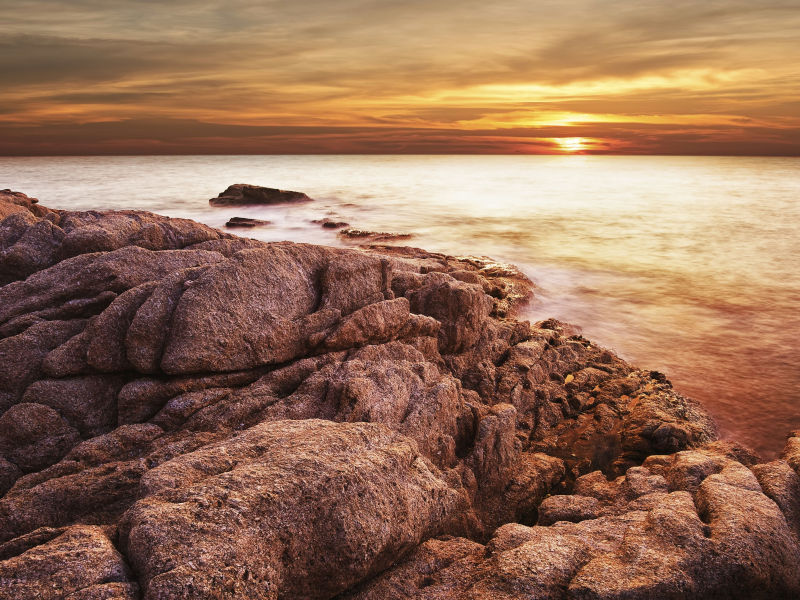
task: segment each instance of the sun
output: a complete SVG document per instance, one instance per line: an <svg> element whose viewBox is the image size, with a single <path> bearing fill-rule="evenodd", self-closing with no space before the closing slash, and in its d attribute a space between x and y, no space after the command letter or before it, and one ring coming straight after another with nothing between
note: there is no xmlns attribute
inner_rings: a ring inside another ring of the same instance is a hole
<svg viewBox="0 0 800 600"><path fill-rule="evenodd" d="M585 149L586 146L584 138L576 137L570 138L558 138L557 141L558 143L565 152L577 152Z"/></svg>

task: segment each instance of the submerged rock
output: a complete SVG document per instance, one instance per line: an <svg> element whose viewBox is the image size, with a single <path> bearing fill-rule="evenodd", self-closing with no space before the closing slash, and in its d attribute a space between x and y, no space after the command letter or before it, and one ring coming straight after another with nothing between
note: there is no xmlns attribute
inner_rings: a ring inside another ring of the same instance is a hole
<svg viewBox="0 0 800 600"><path fill-rule="evenodd" d="M312 220L312 223L319 224L324 228L336 229L339 228L349 227L351 225L349 223L342 221L336 221L326 217L320 220Z"/></svg>
<svg viewBox="0 0 800 600"><path fill-rule="evenodd" d="M245 184L235 184L230 186L216 198L209 199L209 203L213 206L259 205L268 205L286 203L308 202L313 200L304 193L257 186Z"/></svg>
<svg viewBox="0 0 800 600"><path fill-rule="evenodd" d="M362 239L373 242L378 241L385 241L397 239L409 239L414 236L410 233L383 232L357 229L343 229L336 235L350 239Z"/></svg>
<svg viewBox="0 0 800 600"><path fill-rule="evenodd" d="M15 274L0 291L0 596L18 598L437 598L794 598L800 596L800 437L791 436L782 460L767 464L738 444L718 441L715 425L699 404L678 394L662 373L638 369L582 337L575 327L550 319L534 325L516 318L535 288L517 268L484 257L450 256L415 248L368 244L354 250L241 239L202 226L137 212L55 213L23 198L0 224L0 243Z"/></svg>
<svg viewBox="0 0 800 600"><path fill-rule="evenodd" d="M233 228L239 227L250 228L264 226L272 224L273 222L251 218L237 217L232 217L225 225L226 227Z"/></svg>

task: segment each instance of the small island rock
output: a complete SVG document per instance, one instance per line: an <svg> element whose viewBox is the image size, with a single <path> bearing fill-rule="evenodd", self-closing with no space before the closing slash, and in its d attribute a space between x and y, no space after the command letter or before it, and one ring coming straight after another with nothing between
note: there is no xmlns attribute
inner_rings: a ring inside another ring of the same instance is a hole
<svg viewBox="0 0 800 600"><path fill-rule="evenodd" d="M230 186L216 198L209 199L209 203L214 206L257 205L268 205L288 203L308 202L313 200L304 193L244 184L235 184Z"/></svg>

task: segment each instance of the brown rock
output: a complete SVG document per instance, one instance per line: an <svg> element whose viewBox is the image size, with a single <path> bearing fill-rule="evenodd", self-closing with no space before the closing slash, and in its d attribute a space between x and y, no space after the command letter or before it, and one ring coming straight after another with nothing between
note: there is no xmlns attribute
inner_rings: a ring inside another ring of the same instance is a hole
<svg viewBox="0 0 800 600"><path fill-rule="evenodd" d="M365 230L349 228L338 231L338 235L344 238L369 240L371 242L393 240L398 239L409 239L413 237L413 234L405 232L386 232ZM346 223L342 225L347 225Z"/></svg>
<svg viewBox="0 0 800 600"><path fill-rule="evenodd" d="M58 527L78 522L105 525L116 524L121 516L135 500L140 480L148 468L143 459L113 462L86 469L78 463L63 461L50 468L56 473L31 474L18 480L15 485L0 501L0 544L41 527Z"/></svg>
<svg viewBox="0 0 800 600"><path fill-rule="evenodd" d="M21 403L10 408L0 419L0 453L24 472L37 471L57 462L82 440L76 429L68 424L55 410L41 404Z"/></svg>
<svg viewBox="0 0 800 600"><path fill-rule="evenodd" d="M0 593L6 598L21 600L55 600L65 598L72 600L99 600L104 599L133 600L139 597L139 589L125 561L100 527L78 525L68 529L53 539L0 563Z"/></svg>
<svg viewBox="0 0 800 600"><path fill-rule="evenodd" d="M439 333L439 349L442 354L455 354L469 349L477 343L492 308L491 299L484 294L481 288L453 280L444 276L438 276L431 279L431 283L406 294L410 302L412 312L429 316L442 323Z"/></svg>
<svg viewBox="0 0 800 600"><path fill-rule="evenodd" d="M199 598L222 593L246 597L328 598L367 577L378 573L425 539L446 527L454 512L464 506L464 498L448 486L418 452L414 443L382 426L365 424L337 424L313 420L261 424L220 445L212 446L161 465L142 479L142 492L149 496L131 508L121 526L121 544L141 578L147 597L177 597L190 591Z"/></svg>
<svg viewBox="0 0 800 600"><path fill-rule="evenodd" d="M212 264L224 259L220 254L203 251L174 251L154 252L131 246L113 252L82 255L59 263L50 268L32 275L25 280L12 283L0 288L0 324L13 318L31 312L54 307L76 298L93 298L104 292L120 293L149 281L160 279L173 271L203 264Z"/></svg>
<svg viewBox="0 0 800 600"><path fill-rule="evenodd" d="M239 227L250 228L264 226L272 224L273 222L251 218L233 217L225 224L226 227L233 228Z"/></svg>
<svg viewBox="0 0 800 600"><path fill-rule="evenodd" d="M780 509L786 519L787 524L796 541L800 542L800 478L797 474L785 461L779 460L767 464L753 465L751 468L757 479L764 494L775 502Z"/></svg>
<svg viewBox="0 0 800 600"><path fill-rule="evenodd" d="M61 246L65 237L64 231L50 221L42 219L28 227L23 234L13 245L0 252L0 285L23 279L36 272L49 267L58 262Z"/></svg>
<svg viewBox="0 0 800 600"><path fill-rule="evenodd" d="M579 522L584 520L598 518L600 511L600 506L597 498L582 496L551 496L544 500L538 509L538 525L547 526L560 521Z"/></svg>
<svg viewBox="0 0 800 600"><path fill-rule="evenodd" d="M209 269L184 292L176 309L161 363L164 372L172 374L243 369L284 362L304 355L323 339L342 314L384 297L384 268L381 261L366 257L356 262L353 279L332 291L329 282L337 279L337 264L348 259L339 252L300 244L276 244L268 248L241 251L223 264Z"/></svg>
<svg viewBox="0 0 800 600"><path fill-rule="evenodd" d="M0 496L5 494L23 474L17 465L14 464L3 458L0 458Z"/></svg>
<svg viewBox="0 0 800 600"><path fill-rule="evenodd" d="M371 304L357 310L342 321L325 339L323 346L324 350L331 352L362 346L366 344L379 344L389 342L401 331L410 318L409 303L405 297Z"/></svg>
<svg viewBox="0 0 800 600"><path fill-rule="evenodd" d="M230 186L216 198L212 198L209 202L212 206L255 205L268 205L286 203L308 202L313 200L305 194L298 192L288 191L245 184L235 184Z"/></svg>
<svg viewBox="0 0 800 600"><path fill-rule="evenodd" d="M0 222L7 217L16 213L26 213L36 217L43 217L52 212L51 210L38 205L38 199L29 197L25 194L20 192L15 192L9 189L0 190Z"/></svg>
<svg viewBox="0 0 800 600"><path fill-rule="evenodd" d="M203 266L175 271L163 279L138 309L126 334L125 341L127 359L140 373L159 373L161 359L169 334L173 314L184 292L197 279L208 270L208 266Z"/></svg>
<svg viewBox="0 0 800 600"><path fill-rule="evenodd" d="M312 220L311 222L316 224L320 224L323 228L336 229L345 227L349 227L349 223L342 221L336 221L326 217L320 220Z"/></svg>
<svg viewBox="0 0 800 600"><path fill-rule="evenodd" d="M23 397L23 402L36 403L50 407L58 411L62 417L79 431L83 437L88 438L110 432L117 424L117 397L127 377L119 375L91 375L58 379L46 379L38 381L29 386Z"/></svg>
<svg viewBox="0 0 800 600"><path fill-rule="evenodd" d="M21 334L0 340L0 413L21 401L24 392L30 384L45 376L40 366L48 353L82 331L86 324L86 321L45 321L32 326Z"/></svg>

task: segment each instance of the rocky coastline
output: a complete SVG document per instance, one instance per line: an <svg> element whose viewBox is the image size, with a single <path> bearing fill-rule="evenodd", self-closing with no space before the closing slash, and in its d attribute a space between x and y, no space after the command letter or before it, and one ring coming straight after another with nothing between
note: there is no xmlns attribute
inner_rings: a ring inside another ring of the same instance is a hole
<svg viewBox="0 0 800 600"><path fill-rule="evenodd" d="M800 598L800 431L790 433L782 459L767 463L738 443L720 440L712 419L698 403L679 394L663 373L635 367L553 319L533 324L518 318L535 287L518 269L485 257L450 256L414 248L369 243L349 249L247 239L194 222L141 211L62 211L46 208L22 193L3 190L0 201L0 599L145 600L189 598L415 600ZM223 203L242 203L250 187L233 185Z"/></svg>

